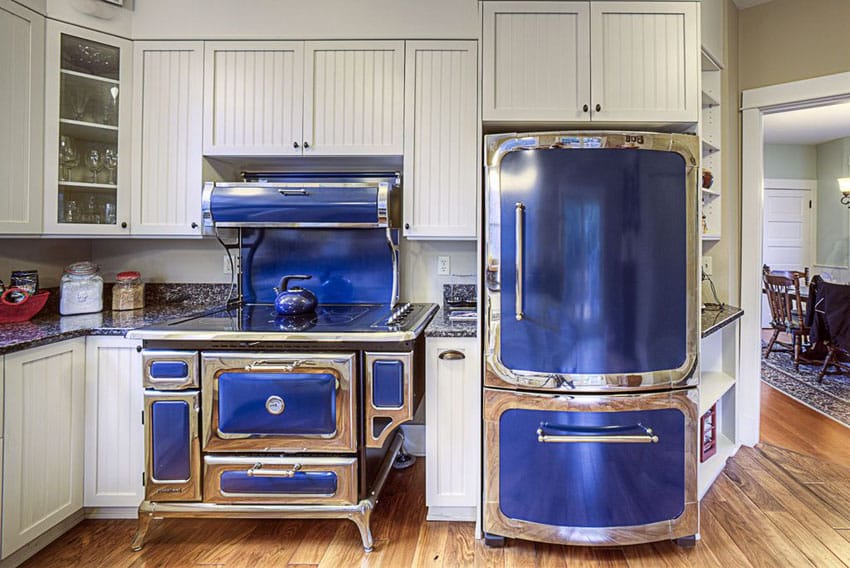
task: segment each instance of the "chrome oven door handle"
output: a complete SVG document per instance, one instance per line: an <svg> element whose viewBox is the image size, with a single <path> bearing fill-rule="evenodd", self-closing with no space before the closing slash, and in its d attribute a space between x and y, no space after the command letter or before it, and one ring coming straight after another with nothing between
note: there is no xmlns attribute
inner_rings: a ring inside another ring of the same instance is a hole
<svg viewBox="0 0 850 568"><path fill-rule="evenodd" d="M262 463L257 463L250 469L246 473L248 477L273 477L292 478L301 470L302 465L297 463L292 466L292 469L287 470L271 469L264 469Z"/></svg>
<svg viewBox="0 0 850 568"><path fill-rule="evenodd" d="M619 426L597 427L565 426L542 423L536 432L539 443L657 443L661 440L651 429L639 424L632 426ZM551 434L546 432L546 428L557 431L572 432L568 434ZM642 430L644 434L626 434L625 432L636 430Z"/></svg>
<svg viewBox="0 0 850 568"><path fill-rule="evenodd" d="M518 321L524 319L523 284L523 267L524 261L523 257L524 241L524 219L525 205L521 202L516 202L515 207L515 248L516 246L515 259L516 284L515 291L516 298L515 309L516 314L515 316Z"/></svg>
<svg viewBox="0 0 850 568"><path fill-rule="evenodd" d="M284 363L277 361L258 360L248 364L243 368L247 371L279 371L289 373L293 372L296 368L303 367L306 361L301 360L295 360Z"/></svg>

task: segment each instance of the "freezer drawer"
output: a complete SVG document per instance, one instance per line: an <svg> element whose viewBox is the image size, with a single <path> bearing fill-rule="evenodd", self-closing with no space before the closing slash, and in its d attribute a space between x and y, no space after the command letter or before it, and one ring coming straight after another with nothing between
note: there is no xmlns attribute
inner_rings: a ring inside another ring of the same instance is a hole
<svg viewBox="0 0 850 568"><path fill-rule="evenodd" d="M203 440L204 450L214 452L249 451L279 451L354 452L356 447L355 397L351 387L354 376L355 354L204 353L202 357L204 406Z"/></svg>
<svg viewBox="0 0 850 568"><path fill-rule="evenodd" d="M485 390L485 531L495 534L568 544L624 544L688 536L696 533L696 393L691 390L660 394L569 397Z"/></svg>
<svg viewBox="0 0 850 568"><path fill-rule="evenodd" d="M148 501L200 501L201 481L200 443L198 435L199 391L161 392L147 390L145 394L145 408L144 412L146 455L145 494Z"/></svg>
<svg viewBox="0 0 850 568"><path fill-rule="evenodd" d="M216 503L299 504L325 504L348 505L355 504L357 497L357 459L342 457L325 458L309 457L278 458L268 457L242 457L209 455L204 458L205 501Z"/></svg>

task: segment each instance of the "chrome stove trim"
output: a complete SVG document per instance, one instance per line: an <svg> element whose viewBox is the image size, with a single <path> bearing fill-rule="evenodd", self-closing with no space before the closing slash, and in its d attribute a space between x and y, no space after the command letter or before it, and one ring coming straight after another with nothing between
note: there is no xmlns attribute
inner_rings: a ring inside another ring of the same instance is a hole
<svg viewBox="0 0 850 568"><path fill-rule="evenodd" d="M143 369L143 388L161 391L176 391L194 388L200 388L199 373L199 352L195 350L142 349L141 353ZM188 373L186 378L163 379L153 378L150 371L153 362L168 361L187 363Z"/></svg>
<svg viewBox="0 0 850 568"><path fill-rule="evenodd" d="M164 503L143 501L139 508L137 531L131 545L133 551L140 551L143 547L152 519L157 519L178 517L215 518L274 518L278 519L289 518L307 519L324 518L348 519L355 523L359 530L365 552L371 552L374 542L370 524L371 516L387 478L392 465L402 446L404 437L400 430L395 436L386 455L383 460L367 498L361 500L355 505L340 506L336 505L222 505L210 503Z"/></svg>
<svg viewBox="0 0 850 568"><path fill-rule="evenodd" d="M201 468L202 464L198 422L200 411L200 390L164 391L144 390L144 436L145 458L145 499L157 497L162 500L175 501L199 501L201 497ZM152 404L163 401L170 402L185 402L189 409L189 478L177 480L159 480L154 475L153 452L153 431Z"/></svg>
<svg viewBox="0 0 850 568"><path fill-rule="evenodd" d="M700 140L697 136L671 133L566 131L494 134L485 137L485 217L488 221L485 246L484 287L484 385L506 389L597 393L651 390L666 387L682 388L697 385L699 381L699 347L700 303L698 258L700 245L698 229ZM509 369L502 363L500 355L500 318L510 313L503 311L501 303L501 270L514 267L502 267L499 246L500 238L490 238L489 231L500 235L501 204L498 169L503 158L510 152L552 147L557 148L636 148L676 152L683 157L687 166L686 199L689 206L686 212L687 260L687 331L685 360L678 368L651 372L620 374L597 374L543 373L519 369Z"/></svg>

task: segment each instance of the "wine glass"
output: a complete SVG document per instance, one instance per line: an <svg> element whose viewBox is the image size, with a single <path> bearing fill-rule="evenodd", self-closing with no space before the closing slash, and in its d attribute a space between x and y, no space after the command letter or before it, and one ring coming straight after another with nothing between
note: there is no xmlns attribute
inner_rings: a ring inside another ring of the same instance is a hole
<svg viewBox="0 0 850 568"><path fill-rule="evenodd" d="M92 173L92 183L97 183L97 174L104 168L103 156L99 150L95 148L91 148L86 156L85 164Z"/></svg>
<svg viewBox="0 0 850 568"><path fill-rule="evenodd" d="M79 164L79 154L73 143L73 139L68 136L60 136L60 147L59 151L60 171L60 179L64 181L69 181L71 177L71 169Z"/></svg>
<svg viewBox="0 0 850 568"><path fill-rule="evenodd" d="M104 158L103 160L105 169L109 172L109 184L116 184L115 172L117 167L118 157L116 150L112 148L106 148L104 152Z"/></svg>
<svg viewBox="0 0 850 568"><path fill-rule="evenodd" d="M69 93L71 100L71 104L75 119L80 121L83 119L85 111L89 102L89 95L79 90L71 91Z"/></svg>

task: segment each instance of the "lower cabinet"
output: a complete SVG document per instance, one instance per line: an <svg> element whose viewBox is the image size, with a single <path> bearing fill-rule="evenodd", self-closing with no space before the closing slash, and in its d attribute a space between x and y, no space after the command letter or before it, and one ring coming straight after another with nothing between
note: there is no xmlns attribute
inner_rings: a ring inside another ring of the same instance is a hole
<svg viewBox="0 0 850 568"><path fill-rule="evenodd" d="M2 559L7 557L46 531L80 510L83 505L85 339L78 338L6 355L4 363L5 376L4 411L2 529Z"/></svg>
<svg viewBox="0 0 850 568"><path fill-rule="evenodd" d="M481 418L480 346L477 338L429 338L426 342L426 500L428 520L445 520L474 521L477 516L477 507L480 501L480 434Z"/></svg>
<svg viewBox="0 0 850 568"><path fill-rule="evenodd" d="M117 337L88 337L86 346L85 399L85 438L84 507L125 507L131 510L113 510L111 514L101 510L95 511L95 516L134 516L144 494L142 476L144 468L143 427L142 420L143 396L141 354L137 350L140 342Z"/></svg>

